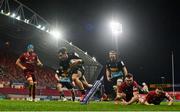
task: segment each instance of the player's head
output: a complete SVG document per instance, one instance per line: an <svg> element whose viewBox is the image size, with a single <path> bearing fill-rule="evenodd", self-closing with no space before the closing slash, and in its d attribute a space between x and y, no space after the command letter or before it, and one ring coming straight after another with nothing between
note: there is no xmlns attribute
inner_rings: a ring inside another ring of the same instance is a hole
<svg viewBox="0 0 180 112"><path fill-rule="evenodd" d="M125 76L125 80L124 78L126 84L129 85L133 84L133 75L130 73L129 73Z"/></svg>
<svg viewBox="0 0 180 112"><path fill-rule="evenodd" d="M157 95L160 95L165 92L163 91L162 87L157 87L155 90L155 91Z"/></svg>
<svg viewBox="0 0 180 112"><path fill-rule="evenodd" d="M116 51L112 50L110 51L109 52L109 56L110 60L116 60L118 57L118 53Z"/></svg>
<svg viewBox="0 0 180 112"><path fill-rule="evenodd" d="M67 53L67 49L64 47L60 48L60 50L58 52L58 56L60 60L66 60L68 57Z"/></svg>
<svg viewBox="0 0 180 112"><path fill-rule="evenodd" d="M120 86L122 84L123 80L122 79L118 79L117 82L117 86Z"/></svg>
<svg viewBox="0 0 180 112"><path fill-rule="evenodd" d="M29 52L33 52L34 50L34 46L31 44L30 43L27 47L27 51Z"/></svg>

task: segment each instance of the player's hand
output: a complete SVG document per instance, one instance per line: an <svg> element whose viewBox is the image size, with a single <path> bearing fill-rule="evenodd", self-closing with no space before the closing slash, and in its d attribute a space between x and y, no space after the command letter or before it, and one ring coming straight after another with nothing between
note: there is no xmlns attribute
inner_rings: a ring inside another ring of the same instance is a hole
<svg viewBox="0 0 180 112"><path fill-rule="evenodd" d="M107 77L107 81L111 82L109 81L111 81L111 77Z"/></svg>
<svg viewBox="0 0 180 112"><path fill-rule="evenodd" d="M173 103L171 102L169 102L168 105L169 106L173 105Z"/></svg>
<svg viewBox="0 0 180 112"><path fill-rule="evenodd" d="M23 66L22 69L24 70L28 69L27 68Z"/></svg>
<svg viewBox="0 0 180 112"><path fill-rule="evenodd" d="M42 67L44 65L41 63L37 63L38 66Z"/></svg>
<svg viewBox="0 0 180 112"><path fill-rule="evenodd" d="M35 82L33 83L37 85L37 82Z"/></svg>
<svg viewBox="0 0 180 112"><path fill-rule="evenodd" d="M93 85L92 84L88 84L88 86L90 89Z"/></svg>
<svg viewBox="0 0 180 112"><path fill-rule="evenodd" d="M122 101L121 104L124 105L128 105L128 103L124 101Z"/></svg>

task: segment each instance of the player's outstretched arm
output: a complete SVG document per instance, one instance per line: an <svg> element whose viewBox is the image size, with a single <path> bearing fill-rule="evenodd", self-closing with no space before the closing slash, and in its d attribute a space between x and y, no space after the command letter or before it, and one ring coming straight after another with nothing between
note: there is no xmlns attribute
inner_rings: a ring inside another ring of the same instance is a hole
<svg viewBox="0 0 180 112"><path fill-rule="evenodd" d="M25 70L27 68L21 64L21 60L18 58L16 62L17 67L18 66L23 70Z"/></svg>
<svg viewBox="0 0 180 112"><path fill-rule="evenodd" d="M134 95L130 101L128 103L127 101L127 105L129 105L133 103L138 101L139 97L139 93L137 92L132 93L134 94Z"/></svg>
<svg viewBox="0 0 180 112"><path fill-rule="evenodd" d="M39 59L38 57L37 62L38 67L39 66L43 66L43 65Z"/></svg>
<svg viewBox="0 0 180 112"><path fill-rule="evenodd" d="M57 74L55 74L55 77L58 82L60 80Z"/></svg>
<svg viewBox="0 0 180 112"><path fill-rule="evenodd" d="M169 102L168 101L168 105L172 105L173 103L173 99L167 92L165 95L167 98Z"/></svg>
<svg viewBox="0 0 180 112"><path fill-rule="evenodd" d="M123 70L123 72L125 76L128 74L128 71L126 67L124 65Z"/></svg>
<svg viewBox="0 0 180 112"><path fill-rule="evenodd" d="M106 77L108 81L111 81L111 74L107 67L106 68Z"/></svg>
<svg viewBox="0 0 180 112"><path fill-rule="evenodd" d="M169 101L168 105L172 105L173 103L173 99Z"/></svg>

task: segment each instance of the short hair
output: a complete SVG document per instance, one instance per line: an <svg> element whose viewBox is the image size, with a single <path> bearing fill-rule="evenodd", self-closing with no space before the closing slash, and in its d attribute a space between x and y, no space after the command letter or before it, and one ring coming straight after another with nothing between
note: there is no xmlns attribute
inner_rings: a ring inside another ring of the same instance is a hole
<svg viewBox="0 0 180 112"><path fill-rule="evenodd" d="M63 47L59 49L58 54L60 53L65 54L63 53L67 52L67 48L65 47Z"/></svg>
<svg viewBox="0 0 180 112"><path fill-rule="evenodd" d="M133 75L130 73L129 73L124 77L127 78L133 78Z"/></svg>
<svg viewBox="0 0 180 112"><path fill-rule="evenodd" d="M108 52L110 53L108 54L112 53L116 54L118 53L114 50L112 50Z"/></svg>
<svg viewBox="0 0 180 112"><path fill-rule="evenodd" d="M34 49L34 45L33 44L28 44L27 49L27 50L32 49Z"/></svg>

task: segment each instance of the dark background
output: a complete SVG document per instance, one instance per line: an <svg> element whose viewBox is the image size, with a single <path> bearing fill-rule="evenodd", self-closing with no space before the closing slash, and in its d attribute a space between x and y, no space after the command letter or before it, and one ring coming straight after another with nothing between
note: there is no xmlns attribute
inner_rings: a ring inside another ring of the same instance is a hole
<svg viewBox="0 0 180 112"><path fill-rule="evenodd" d="M116 18L123 26L123 33L119 35L118 40L119 52L122 59L125 63L128 69L128 71L135 75L135 78L140 81L145 81L151 83L162 83L161 76L165 77L165 83L171 83L171 57L172 51L174 52L175 66L175 83L179 83L180 77L179 73L180 63L180 49L179 45L180 27L180 5L178 1L172 0L19 0L24 4L32 9L44 18L53 25L62 29L63 29L64 37L62 37L66 39L83 50L88 52L91 56L95 56L100 63L104 64L107 57L107 52L115 47L112 41L112 36L108 24L112 17Z"/></svg>

